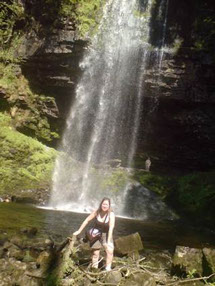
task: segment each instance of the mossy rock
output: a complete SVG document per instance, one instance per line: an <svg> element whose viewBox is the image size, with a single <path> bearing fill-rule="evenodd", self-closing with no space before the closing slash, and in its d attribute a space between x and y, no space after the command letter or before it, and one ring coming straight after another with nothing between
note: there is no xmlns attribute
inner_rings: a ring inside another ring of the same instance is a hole
<svg viewBox="0 0 215 286"><path fill-rule="evenodd" d="M49 148L32 138L26 136L16 131L10 124L11 121L9 116L0 113L0 167L0 194L8 193L7 194L19 195L22 190L45 188L49 188L51 181L52 173L57 152L53 149Z"/></svg>

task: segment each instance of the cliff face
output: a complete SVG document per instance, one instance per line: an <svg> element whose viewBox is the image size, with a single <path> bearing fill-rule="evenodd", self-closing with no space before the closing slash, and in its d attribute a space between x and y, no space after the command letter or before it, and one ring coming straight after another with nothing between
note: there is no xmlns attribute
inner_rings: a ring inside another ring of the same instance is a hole
<svg viewBox="0 0 215 286"><path fill-rule="evenodd" d="M151 157L155 167L162 168L172 168L181 169L189 171L194 170L207 170L215 167L214 147L215 137L215 129L214 125L215 119L215 100L214 95L215 85L214 81L215 75L215 68L213 63L206 54L196 56L185 51L172 58L164 60L160 74L160 78L159 82L154 83L154 73L152 68L147 71L147 81L145 87L145 95L143 109L143 113L139 138L139 143L138 150L140 154L142 149Z"/></svg>
<svg viewBox="0 0 215 286"><path fill-rule="evenodd" d="M215 130L214 126L215 114L215 85L214 81L215 77L214 30L215 32L214 17L214 6L212 1L183 1L170 0L169 3L166 22L165 42L168 47L175 49L172 55L166 51L163 60L159 76L150 64L147 73L147 77L145 85L143 110L140 134L139 135L138 153L141 155L141 150L149 155L155 168L165 168L169 169L173 168L190 171L193 170L207 170L215 167L215 163L214 144L215 140ZM162 26L157 17L158 13L159 1L156 1L153 13L154 17L151 24L151 42L153 46L160 47L162 35Z"/></svg>
<svg viewBox="0 0 215 286"><path fill-rule="evenodd" d="M26 58L22 65L22 72L29 81L33 89L36 91L42 92L54 98L56 102L59 112L59 120L61 120L63 129L64 122L66 118L74 96L75 87L81 72L79 66L87 41L81 40L76 40L76 35L74 30L69 24L59 29L56 29L47 34L44 39L38 39L36 35L31 35L22 46L19 52Z"/></svg>
<svg viewBox="0 0 215 286"><path fill-rule="evenodd" d="M145 161L146 156L150 156L152 163L152 168L158 169L165 168L169 169L173 168L187 170L207 170L215 167L214 145L215 139L215 128L213 123L215 119L214 107L215 103L214 96L214 83L215 69L212 37L207 28L211 29L210 24L202 28L201 24L206 19L210 18L213 5L209 1L205 1L200 8L199 1L182 1L170 0L167 16L167 27L165 43L169 46L179 49L174 55L165 54L158 80L153 67L149 65L147 72L147 79L145 84L143 109L138 138L137 158L141 158ZM35 93L42 94L54 99L54 103L46 103L46 114L49 118L50 125L55 127L62 135L66 117L70 109L74 96L75 87L81 74L79 64L88 43L88 37L82 35L78 31L77 18L64 15L61 21L53 22L55 12L60 10L57 4L53 13L39 13L39 2L29 1L28 5L23 1L26 11L35 18L39 26L32 29L25 37L17 52L18 56L22 58L21 67L22 73L28 81L31 88ZM161 1L157 0L154 5L153 18L151 25L151 45L159 48L161 44L161 23L158 18L158 8ZM90 11L101 11L101 1L90 1L95 7ZM209 40L205 40L202 30L205 31ZM204 17L200 16L204 10ZM53 19L49 20L51 15Z"/></svg>
<svg viewBox="0 0 215 286"><path fill-rule="evenodd" d="M7 111L13 119L14 126L20 131L51 145L56 145L64 127L66 117L70 107L74 92L74 87L80 74L79 63L88 40L89 34L94 32L101 16L104 0L90 0L86 1L66 0L48 0L12 1L8 4L6 0L3 0L3 12L0 16L0 25L4 31L0 35L0 40L3 48L0 52L0 62L3 78L0 82L0 95L1 111Z"/></svg>

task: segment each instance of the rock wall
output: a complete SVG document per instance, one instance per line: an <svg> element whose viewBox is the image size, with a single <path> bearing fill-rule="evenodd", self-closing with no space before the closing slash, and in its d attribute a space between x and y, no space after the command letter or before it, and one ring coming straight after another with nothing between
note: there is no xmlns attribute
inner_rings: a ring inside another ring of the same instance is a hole
<svg viewBox="0 0 215 286"><path fill-rule="evenodd" d="M189 171L194 170L199 170L203 171L214 168L215 164L214 148L215 136L215 128L213 123L215 120L215 101L214 97L215 85L214 81L215 75L215 67L213 62L207 54L196 55L190 51L182 50L178 55L170 58L166 58L163 62L159 80L155 84L155 76L153 68L149 68L147 72L147 78L145 86L144 97L143 113L139 137L138 154L143 150L150 157L155 168L163 168L171 169L172 167Z"/></svg>
<svg viewBox="0 0 215 286"><path fill-rule="evenodd" d="M207 30L211 28L209 24L204 26L204 19L208 18L214 10L211 1L204 1L203 5L200 1L184 1L169 0L169 7L167 17L167 27L165 43L170 47L175 48L175 55L165 54L158 80L158 76L150 63L147 72L147 79L145 84L143 109L138 138L138 147L136 157L144 160L137 166L142 168L146 157L150 156L152 163L152 169L173 169L189 171L194 170L207 170L215 168L214 142L215 132L213 123L215 118L214 107L214 85L215 70L213 46L211 36ZM16 54L23 59L21 66L22 72L29 82L31 89L38 93L42 93L55 99L59 113L50 111L51 124L56 125L60 135L63 132L65 121L74 97L75 87L81 74L79 63L88 44L88 38L77 34L77 25L66 16L57 25L51 26L48 14L40 15L38 3L31 0L29 6L23 1L27 10L34 14L35 19L42 25L39 30L35 28L25 35L25 39ZM161 46L162 24L158 17L160 0L155 0L154 5L150 39L152 46L157 47ZM204 31L208 40L203 39Z"/></svg>

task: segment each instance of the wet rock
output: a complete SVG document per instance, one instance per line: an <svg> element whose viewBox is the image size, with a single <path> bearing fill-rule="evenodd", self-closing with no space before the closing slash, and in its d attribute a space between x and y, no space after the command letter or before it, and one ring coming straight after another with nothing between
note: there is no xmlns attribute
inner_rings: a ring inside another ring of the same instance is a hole
<svg viewBox="0 0 215 286"><path fill-rule="evenodd" d="M8 251L10 247L14 246L12 245L14 244L8 241L6 241L3 246L3 249L6 251Z"/></svg>
<svg viewBox="0 0 215 286"><path fill-rule="evenodd" d="M36 261L38 267L44 272L46 272L49 268L52 262L53 258L53 254L52 252L44 251L43 252L42 251Z"/></svg>
<svg viewBox="0 0 215 286"><path fill-rule="evenodd" d="M154 252L150 251L150 253L146 254L146 259L143 261L149 266L153 268L154 270L152 271L160 271L160 269L170 269L172 265L172 258L169 252L167 251L160 252L156 251Z"/></svg>
<svg viewBox="0 0 215 286"><path fill-rule="evenodd" d="M0 275L0 285L4 286L8 285L27 286L25 285L32 286L41 286L41 280L36 279L33 277L26 274L27 265L21 261L17 261L13 258L8 258L10 259L0 259L0 270L1 268Z"/></svg>
<svg viewBox="0 0 215 286"><path fill-rule="evenodd" d="M38 256L36 253L30 250L27 250L25 253L25 255L23 259L23 262L29 263L30 262L35 262Z"/></svg>
<svg viewBox="0 0 215 286"><path fill-rule="evenodd" d="M131 276L127 281L126 280L124 284L121 285L126 286L156 286L156 283L154 277L147 273L137 273L132 275Z"/></svg>
<svg viewBox="0 0 215 286"><path fill-rule="evenodd" d="M120 271L110 271L112 272L108 272L105 278L105 281L106 283L115 284L117 285L120 281L122 279L122 275Z"/></svg>
<svg viewBox="0 0 215 286"><path fill-rule="evenodd" d="M2 234L1 236L0 234L0 246L3 246L8 239L6 235Z"/></svg>
<svg viewBox="0 0 215 286"><path fill-rule="evenodd" d="M0 259L5 257L5 249L4 251L3 247L0 247Z"/></svg>
<svg viewBox="0 0 215 286"><path fill-rule="evenodd" d="M203 248L203 251L204 257L206 261L208 269L209 274L215 273L215 249L205 248Z"/></svg>
<svg viewBox="0 0 215 286"><path fill-rule="evenodd" d="M90 280L91 279L85 278L84 277L83 284L84 286L88 286L93 285Z"/></svg>
<svg viewBox="0 0 215 286"><path fill-rule="evenodd" d="M36 227L31 227L33 228L23 228L20 230L21 232L26 234L30 236L35 236L37 234L38 230Z"/></svg>
<svg viewBox="0 0 215 286"><path fill-rule="evenodd" d="M91 257L92 251L88 243L83 243L78 247L78 251L76 253L76 259L80 261L80 263L84 263L88 261L90 261Z"/></svg>
<svg viewBox="0 0 215 286"><path fill-rule="evenodd" d="M44 251L48 249L52 249L54 245L54 242L51 242L51 240L43 239L44 238L39 238L37 239L29 240L28 243L28 247L35 250L40 251Z"/></svg>
<svg viewBox="0 0 215 286"><path fill-rule="evenodd" d="M173 273L180 274L187 274L192 273L193 275L197 275L202 276L203 271L202 262L203 255L201 249L192 248L181 246L177 246L175 252L173 259L173 270L172 268Z"/></svg>
<svg viewBox="0 0 215 286"><path fill-rule="evenodd" d="M22 261L24 259L25 253L24 251L17 247L17 246L14 245L10 247L7 253L7 256L9 257L16 258L14 259L18 260Z"/></svg>
<svg viewBox="0 0 215 286"><path fill-rule="evenodd" d="M25 249L27 246L26 238L25 240L23 237L16 236L14 237L10 240L11 243L15 245L21 249Z"/></svg>
<svg viewBox="0 0 215 286"><path fill-rule="evenodd" d="M122 237L119 238L114 241L115 245L115 251L117 254L121 254L123 255L127 254L138 253L138 251L143 249L143 245L139 233L135 233L130 235Z"/></svg>

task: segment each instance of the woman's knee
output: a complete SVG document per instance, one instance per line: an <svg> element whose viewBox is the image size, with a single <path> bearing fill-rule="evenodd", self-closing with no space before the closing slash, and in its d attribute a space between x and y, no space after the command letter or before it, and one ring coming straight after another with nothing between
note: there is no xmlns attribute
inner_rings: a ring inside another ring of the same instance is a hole
<svg viewBox="0 0 215 286"><path fill-rule="evenodd" d="M92 256L96 258L99 257L100 251L101 250L93 250Z"/></svg>
<svg viewBox="0 0 215 286"><path fill-rule="evenodd" d="M107 254L112 255L113 255L114 249L114 248L107 246L105 248Z"/></svg>

